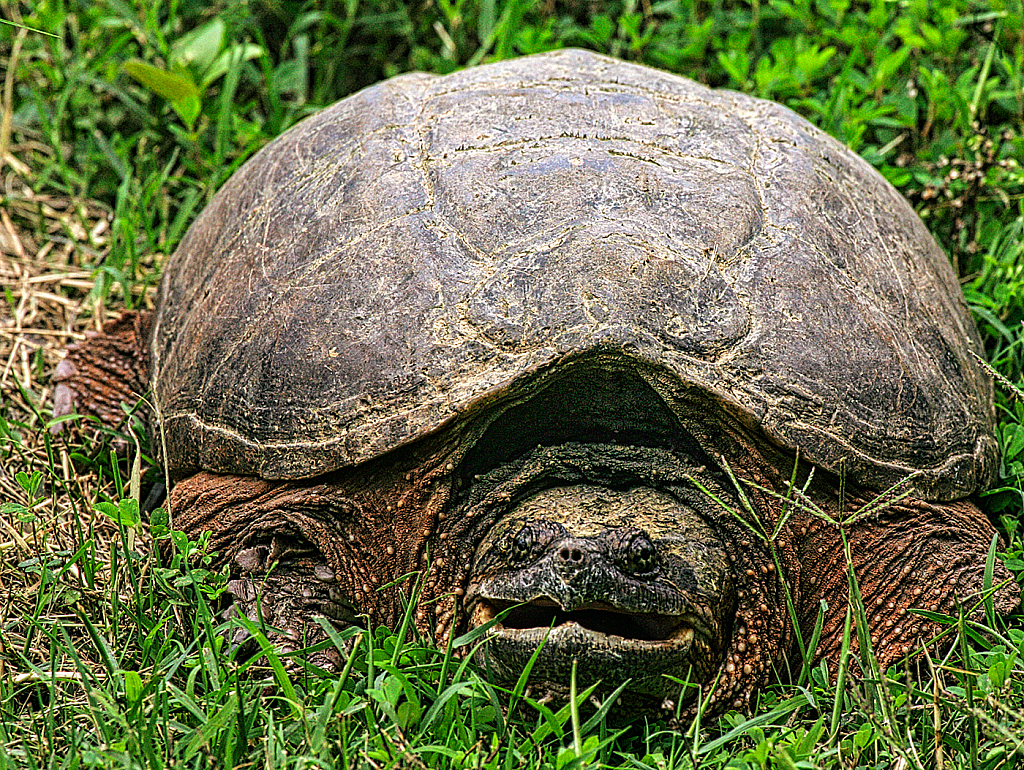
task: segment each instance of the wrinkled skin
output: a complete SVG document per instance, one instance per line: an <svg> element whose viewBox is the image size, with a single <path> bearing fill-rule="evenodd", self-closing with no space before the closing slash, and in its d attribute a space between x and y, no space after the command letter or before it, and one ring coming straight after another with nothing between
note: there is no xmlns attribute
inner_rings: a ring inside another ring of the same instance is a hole
<svg viewBox="0 0 1024 770"><path fill-rule="evenodd" d="M610 688L632 679L623 702L670 709L695 694L662 675L715 688L707 693L712 711L748 707L763 683L788 675L803 662L798 637L808 641L825 601L821 639L812 659L837 660L849 594L839 526L828 522L861 510L877 496L872 491L848 488L840 506L837 478L807 465L766 442L696 390L674 409L695 416L683 425L621 364L614 375L631 398L617 410L595 388L591 398L570 399L564 387L582 389L611 375L583 365L571 376L511 403L498 403L450 429L365 464L309 480L278 481L203 472L177 483L169 500L173 526L195 537L210 530L212 548L232 568L229 589L237 611L264 622L283 649L294 649L323 639L316 617L330 618L339 629L351 624L396 625L409 582L390 585L409 572L426 575L415 623L439 642L509 611L494 627L480 661L498 681L512 684L541 639L545 643L531 679L542 692L565 693L574 659L582 684L600 680ZM844 528L869 616L872 644L883 666L891 664L929 640L939 629L908 609L954 612L958 602L978 602L986 553L994 531L978 507L967 501L933 504L911 496L879 504ZM998 612L1009 612L1017 603L1017 587L1007 582L995 597ZM775 533L796 465L796 485L785 524ZM340 664L336 650L314 654L313 662L330 667ZM787 592L794 604L799 627L794 627L786 609ZM547 416L551 398L564 405L556 416ZM997 561L995 583L1010 578ZM74 391L75 379L63 377L62 386Z"/></svg>

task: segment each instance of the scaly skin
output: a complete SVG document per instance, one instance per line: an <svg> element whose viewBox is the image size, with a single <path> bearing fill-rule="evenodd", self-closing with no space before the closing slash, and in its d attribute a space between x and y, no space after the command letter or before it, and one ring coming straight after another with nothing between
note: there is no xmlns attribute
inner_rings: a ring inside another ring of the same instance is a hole
<svg viewBox="0 0 1024 770"><path fill-rule="evenodd" d="M132 406L142 399L148 388L148 361L144 349L152 320L152 314L145 311L128 311L118 318L107 322L100 333L88 332L85 340L68 348L66 357L59 363L52 380L55 386L53 398L55 418L76 413L97 418L104 426L117 427L125 420L125 412L121 404ZM61 423L51 429L56 434L61 430Z"/></svg>

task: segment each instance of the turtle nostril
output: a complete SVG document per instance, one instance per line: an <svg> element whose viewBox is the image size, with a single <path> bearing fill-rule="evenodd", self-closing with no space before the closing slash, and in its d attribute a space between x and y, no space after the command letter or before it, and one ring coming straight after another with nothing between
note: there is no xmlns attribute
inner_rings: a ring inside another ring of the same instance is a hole
<svg viewBox="0 0 1024 770"><path fill-rule="evenodd" d="M564 546L558 552L559 559L568 562L580 563L583 559L583 553L579 548Z"/></svg>

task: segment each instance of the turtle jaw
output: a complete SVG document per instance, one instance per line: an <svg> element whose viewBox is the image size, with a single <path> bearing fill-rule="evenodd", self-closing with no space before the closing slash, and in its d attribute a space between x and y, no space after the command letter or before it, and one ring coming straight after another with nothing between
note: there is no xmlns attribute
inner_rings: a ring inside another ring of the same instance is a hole
<svg viewBox="0 0 1024 770"><path fill-rule="evenodd" d="M500 681L515 682L535 654L530 679L556 696L569 685L575 665L578 684L582 686L603 682L611 689L629 678L629 693L664 699L678 695L681 686L666 676L698 683L703 681L713 657L708 654L712 645L708 634L700 628L704 624L693 615L631 612L605 602L591 602L568 611L545 595L524 603L477 596L471 610L470 628L478 628L490 624L486 644L478 655L478 661L493 672Z"/></svg>
<svg viewBox="0 0 1024 770"><path fill-rule="evenodd" d="M445 520L480 523L475 551L464 568L463 616L468 629L486 629L486 641L478 656L495 680L511 685L530 667L530 685L553 694L564 694L575 671L577 684L587 685L601 681L603 690L613 690L628 681L625 696L669 700L679 699L682 683L703 684L711 681L726 657L737 600L734 571L721 538L705 514L706 499L690 487L687 473L702 473L704 467L690 467L668 451L655 448L584 444L542 447L523 459L519 473L502 465L489 476L475 480L476 498Z"/></svg>

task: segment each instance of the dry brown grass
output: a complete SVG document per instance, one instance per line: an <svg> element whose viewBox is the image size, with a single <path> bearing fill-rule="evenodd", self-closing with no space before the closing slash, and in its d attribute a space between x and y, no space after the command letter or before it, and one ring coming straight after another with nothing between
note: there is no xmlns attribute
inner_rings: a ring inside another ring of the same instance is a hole
<svg viewBox="0 0 1024 770"><path fill-rule="evenodd" d="M81 617L86 613L102 628L109 608L110 547L120 533L110 520L95 511L93 504L116 494L111 474L95 470L109 464L109 444L73 426L55 437L45 428L51 413L51 375L65 349L124 307L117 297L103 299L96 294L93 265L101 263L109 251L110 212L98 203L36 192L31 186L32 170L23 159L41 158L45 148L26 144L7 152L2 182L5 205L0 211L0 283L4 296L0 306L0 399L0 483L0 640L0 677L9 676L16 684L37 677L33 664L49 668L51 646L45 630L62 627L74 638L85 638ZM100 569L87 575L70 557L91 539L91 563ZM66 660L57 679L74 680L79 676L71 662ZM24 481L38 471L41 483L33 496ZM88 644L75 644L86 663L96 660ZM116 590L128 600L128 586Z"/></svg>

